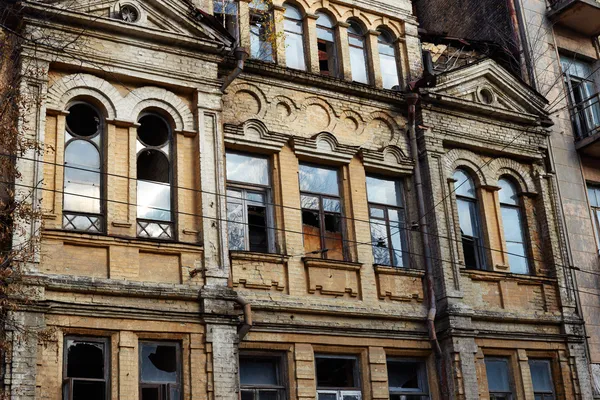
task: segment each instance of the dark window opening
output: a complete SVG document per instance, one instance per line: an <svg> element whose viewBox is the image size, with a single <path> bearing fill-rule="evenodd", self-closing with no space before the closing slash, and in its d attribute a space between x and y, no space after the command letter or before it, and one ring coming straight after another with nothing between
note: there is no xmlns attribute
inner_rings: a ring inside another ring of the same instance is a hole
<svg viewBox="0 0 600 400"><path fill-rule="evenodd" d="M266 207L248 205L248 210L249 232L250 251L263 252L267 252L268 250L267 218L266 211Z"/></svg>
<svg viewBox="0 0 600 400"><path fill-rule="evenodd" d="M324 389L353 388L358 388L357 360L353 357L344 358L324 357L316 357L317 388Z"/></svg>
<svg viewBox="0 0 600 400"><path fill-rule="evenodd" d="M65 344L66 351L64 356L63 381L63 397L70 400L106 400L108 392L108 356L107 352L108 342L106 339L85 338L76 338L66 337Z"/></svg>
<svg viewBox="0 0 600 400"><path fill-rule="evenodd" d="M281 356L274 356L242 354L240 357L240 382L241 396L243 400L285 400L284 374L284 370Z"/></svg>
<svg viewBox="0 0 600 400"><path fill-rule="evenodd" d="M165 154L158 150L148 149L140 152L138 156L137 165L137 179L140 180L155 182L169 183L169 170L170 166L169 161Z"/></svg>
<svg viewBox="0 0 600 400"><path fill-rule="evenodd" d="M173 343L153 343L145 342L140 344L140 392L141 400L180 400L181 374L181 361L180 348L179 344Z"/></svg>
<svg viewBox="0 0 600 400"><path fill-rule="evenodd" d="M69 132L78 136L87 137L93 136L99 132L100 128L100 118L97 112L90 105L83 103L77 103L69 107L69 113L66 118L66 124Z"/></svg>
<svg viewBox="0 0 600 400"><path fill-rule="evenodd" d="M477 269L480 264L478 258L478 253L476 241L475 242L474 238L463 235L462 238L462 242L465 266L469 269Z"/></svg>
<svg viewBox="0 0 600 400"><path fill-rule="evenodd" d="M320 72L322 75L331 76L337 76L337 73L335 63L335 58L336 56L334 43L322 40L318 40L317 47L318 45L318 52Z"/></svg>
<svg viewBox="0 0 600 400"><path fill-rule="evenodd" d="M139 119L140 125L137 130L138 136L141 142L147 146L157 147L161 147L167 144L170 138L170 130L166 121L162 118L153 114L148 114Z"/></svg>
<svg viewBox="0 0 600 400"><path fill-rule="evenodd" d="M389 359L387 364L389 391L391 400L429 400L429 395L426 369L424 363L419 361L399 360Z"/></svg>

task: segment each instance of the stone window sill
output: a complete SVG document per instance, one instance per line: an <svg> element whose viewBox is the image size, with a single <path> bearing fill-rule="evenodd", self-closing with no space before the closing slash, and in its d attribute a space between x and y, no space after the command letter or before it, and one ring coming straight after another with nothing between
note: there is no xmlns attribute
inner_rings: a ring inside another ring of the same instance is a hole
<svg viewBox="0 0 600 400"><path fill-rule="evenodd" d="M230 251L230 256L232 260L241 261L250 261L271 263L280 264L284 264L289 258L289 256L281 254L271 253L266 253L246 251Z"/></svg>
<svg viewBox="0 0 600 400"><path fill-rule="evenodd" d="M305 257L302 259L306 267L317 268L327 268L343 270L352 271L359 271L362 267L363 263L357 263L345 261L333 260L324 259L318 258L311 258Z"/></svg>
<svg viewBox="0 0 600 400"><path fill-rule="evenodd" d="M425 271L417 269L412 269L401 267L395 267L384 265L374 264L374 269L376 273L386 275L397 275L418 277L422 277L425 275Z"/></svg>
<svg viewBox="0 0 600 400"><path fill-rule="evenodd" d="M481 270L468 270L464 269L466 270L461 270L461 273L468 276L472 279L479 280L496 281L509 280L525 282L538 283L555 283L558 281L554 278L539 276L525 275L512 273L508 272L504 272Z"/></svg>

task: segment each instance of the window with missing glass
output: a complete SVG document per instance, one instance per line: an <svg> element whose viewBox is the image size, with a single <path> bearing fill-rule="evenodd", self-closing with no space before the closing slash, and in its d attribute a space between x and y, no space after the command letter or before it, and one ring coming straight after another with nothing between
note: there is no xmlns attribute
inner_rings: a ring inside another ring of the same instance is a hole
<svg viewBox="0 0 600 400"><path fill-rule="evenodd" d="M328 15L323 12L317 12L316 15L318 16L317 23L317 43L320 73L327 76L338 77L338 59L336 45L334 26L332 19Z"/></svg>
<svg viewBox="0 0 600 400"><path fill-rule="evenodd" d="M172 166L172 132L170 124L162 116L152 113L147 113L142 115L138 121L139 125L137 129L137 233L138 237L161 239L174 239L172 185L174 172Z"/></svg>
<svg viewBox="0 0 600 400"><path fill-rule="evenodd" d="M424 362L416 360L392 359L387 360L388 383L389 387L390 400L430 400L429 393L426 366Z"/></svg>
<svg viewBox="0 0 600 400"><path fill-rule="evenodd" d="M453 177L455 181L455 191L459 223L462 238L462 243L465 266L470 269L485 269L481 228L481 224L479 216L479 208L475 185L472 179L467 172L459 169L455 171Z"/></svg>
<svg viewBox="0 0 600 400"><path fill-rule="evenodd" d="M500 189L499 193L500 207L504 232L504 238L506 243L510 272L520 274L525 274L529 273L529 269L527 251L522 213L516 187L509 179L503 178L498 181Z"/></svg>
<svg viewBox="0 0 600 400"><path fill-rule="evenodd" d="M107 338L67 337L65 339L63 361L63 400L106 400L110 398L109 363L109 342Z"/></svg>
<svg viewBox="0 0 600 400"><path fill-rule="evenodd" d="M237 39L239 38L238 15L238 7L237 0L214 0L213 5L213 14L215 17L231 35L233 37Z"/></svg>
<svg viewBox="0 0 600 400"><path fill-rule="evenodd" d="M596 236L598 249L600 250L600 185L592 184L588 184L587 187L588 193L588 197L590 204L592 215L594 231Z"/></svg>
<svg viewBox="0 0 600 400"><path fill-rule="evenodd" d="M407 239L402 185L400 181L381 177L367 176L367 193L369 205L371 238L375 264L399 267L405 267L409 265L407 251Z"/></svg>
<svg viewBox="0 0 600 400"><path fill-rule="evenodd" d="M286 63L287 67L299 70L306 70L306 65L304 47L304 37L303 18L302 14L298 8L288 3L285 3L284 22L285 46Z"/></svg>
<svg viewBox="0 0 600 400"><path fill-rule="evenodd" d="M274 57L273 46L275 39L273 17L269 7L269 3L264 0L252 0L249 5L250 15L250 57L257 60L268 62L274 62Z"/></svg>
<svg viewBox="0 0 600 400"><path fill-rule="evenodd" d="M356 21L349 21L348 34L352 80L356 82L368 84L369 82L367 56L364 30Z"/></svg>
<svg viewBox="0 0 600 400"><path fill-rule="evenodd" d="M286 400L286 391L284 375L283 358L278 355L255 354L251 353L242 353L239 358L240 366L240 387L242 400Z"/></svg>
<svg viewBox="0 0 600 400"><path fill-rule="evenodd" d="M306 254L321 255L324 259L345 260L345 255L342 202L337 169L307 164L299 164L299 181L301 200L303 231L304 249Z"/></svg>
<svg viewBox="0 0 600 400"><path fill-rule="evenodd" d="M261 252L274 252L274 242L272 226L272 215L269 159L267 157L231 152L227 151L226 156L227 182L227 213L229 246L230 250Z"/></svg>
<svg viewBox="0 0 600 400"><path fill-rule="evenodd" d="M357 357L353 356L331 355L316 355L315 357L317 388L317 400L361 400L361 395L360 378Z"/></svg>
<svg viewBox="0 0 600 400"><path fill-rule="evenodd" d="M63 198L63 229L87 232L100 232L105 231L104 208L101 200L104 188L102 175L104 171L103 154L104 119L96 108L86 102L75 102L68 107L69 113L66 118L66 127L64 145L64 175Z"/></svg>
<svg viewBox="0 0 600 400"><path fill-rule="evenodd" d="M555 400L555 392L552 379L551 364L550 360L546 360L530 359L528 362L529 364L535 400Z"/></svg>
<svg viewBox="0 0 600 400"><path fill-rule="evenodd" d="M139 388L140 396L140 400L180 400L182 396L181 393L181 351L180 344L175 342L140 342L139 347L139 353L140 383Z"/></svg>
<svg viewBox="0 0 600 400"><path fill-rule="evenodd" d="M394 87L399 85L399 78L397 61L396 56L396 52L394 46L394 38L387 30L379 30L380 34L378 38L378 49L380 61L380 65L383 84L383 89L391 89Z"/></svg>
<svg viewBox="0 0 600 400"><path fill-rule="evenodd" d="M506 358L502 358L486 357L485 360L486 373L488 382L488 389L490 396L490 400L513 400L514 398L513 386L508 359Z"/></svg>

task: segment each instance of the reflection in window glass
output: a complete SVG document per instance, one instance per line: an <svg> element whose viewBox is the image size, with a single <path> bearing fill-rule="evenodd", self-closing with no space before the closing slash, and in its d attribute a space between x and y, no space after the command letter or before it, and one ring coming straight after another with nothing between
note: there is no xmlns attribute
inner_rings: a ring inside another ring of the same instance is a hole
<svg viewBox="0 0 600 400"><path fill-rule="evenodd" d="M269 185L269 172L268 159L264 157L259 157L236 153L231 152L227 152L226 158L227 180L230 181L241 182L250 184L265 185L265 186Z"/></svg>
<svg viewBox="0 0 600 400"><path fill-rule="evenodd" d="M529 273L528 260L526 252L525 238L520 207L516 189L514 185L506 179L501 179L498 181L500 188L499 194L502 222L504 230L504 236L507 248L510 271L514 273L525 274Z"/></svg>
<svg viewBox="0 0 600 400"><path fill-rule="evenodd" d="M232 36L237 39L239 37L238 32L238 8L236 0L214 0L213 5L213 13L215 17Z"/></svg>
<svg viewBox="0 0 600 400"><path fill-rule="evenodd" d="M162 393L168 393L177 397L169 397L169 400L180 400L180 382L181 378L180 363L180 348L178 344L174 343L154 343L142 342L140 345L140 378L141 400L163 399Z"/></svg>
<svg viewBox="0 0 600 400"><path fill-rule="evenodd" d="M389 89L399 85L398 67L397 66L396 55L391 35L386 31L380 31L380 34L378 38L378 48L380 60L381 73L383 82L383 89Z"/></svg>
<svg viewBox="0 0 600 400"><path fill-rule="evenodd" d="M274 62L273 47L274 37L271 35L274 30L273 17L268 7L267 3L262 0L254 0L249 4L250 10L250 57L257 60L268 62Z"/></svg>
<svg viewBox="0 0 600 400"><path fill-rule="evenodd" d="M487 358L486 356L485 361L486 371L488 383L488 388L491 398L511 400L513 399L513 393L511 387L510 371L509 369L508 360L503 358Z"/></svg>
<svg viewBox="0 0 600 400"><path fill-rule="evenodd" d="M242 399L255 400L285 400L285 389L282 378L282 358L278 356L268 356L258 355L258 356L242 354L240 357L240 386Z"/></svg>
<svg viewBox="0 0 600 400"><path fill-rule="evenodd" d="M299 10L295 7L289 4L284 4L285 9L284 20L285 43L286 59L286 63L287 67L300 70L305 70L306 68L304 50L303 25L302 16Z"/></svg>
<svg viewBox="0 0 600 400"><path fill-rule="evenodd" d="M474 183L470 176L464 171L459 169L455 171L453 177L455 181L454 185L456 197L459 222L461 232L464 261L467 268L474 269L485 269L483 252L481 240L479 214L476 192Z"/></svg>
<svg viewBox="0 0 600 400"><path fill-rule="evenodd" d="M546 400L555 400L550 363L550 360L536 360L530 359L529 364L533 388L535 399Z"/></svg>
<svg viewBox="0 0 600 400"><path fill-rule="evenodd" d="M588 184L588 196L591 208L592 213L592 217L598 248L600 252L600 186Z"/></svg>
<svg viewBox="0 0 600 400"><path fill-rule="evenodd" d="M350 25L348 29L350 60L352 77L352 81L368 84L369 82L367 64L367 59L364 35L362 28L355 21L349 21Z"/></svg>

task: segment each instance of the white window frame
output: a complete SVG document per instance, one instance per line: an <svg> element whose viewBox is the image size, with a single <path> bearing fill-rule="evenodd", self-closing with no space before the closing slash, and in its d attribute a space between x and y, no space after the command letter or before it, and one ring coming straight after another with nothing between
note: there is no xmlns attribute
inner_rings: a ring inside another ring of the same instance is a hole
<svg viewBox="0 0 600 400"><path fill-rule="evenodd" d="M362 400L362 395L361 391L351 390L317 390L317 400L318 400L318 395L321 394L335 394L336 396L336 400L343 400L345 395L346 396L357 396L358 400Z"/></svg>

